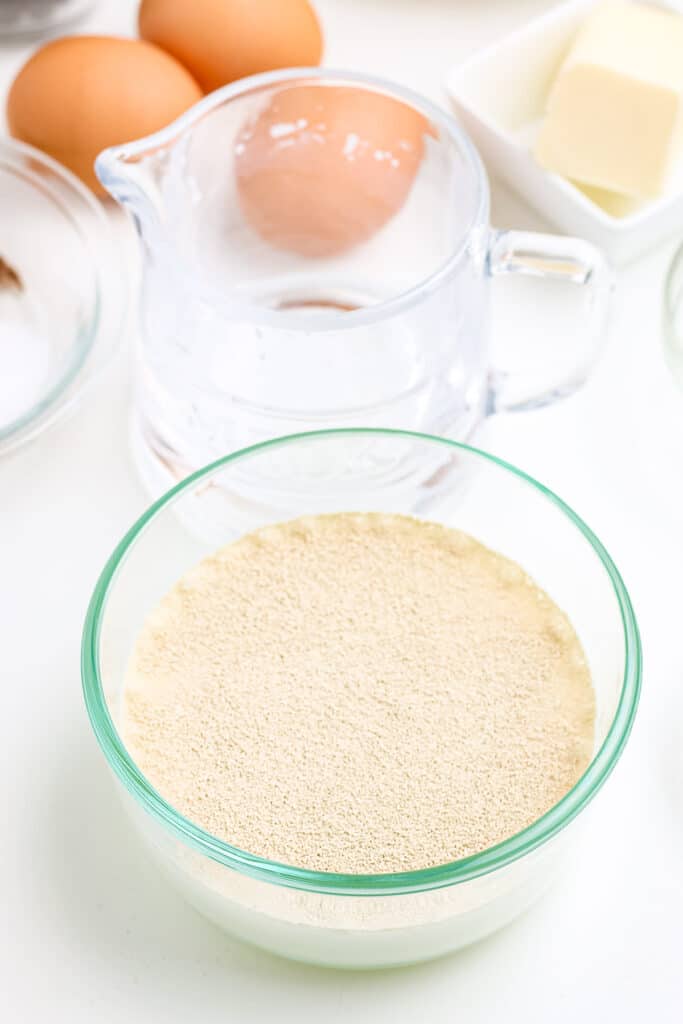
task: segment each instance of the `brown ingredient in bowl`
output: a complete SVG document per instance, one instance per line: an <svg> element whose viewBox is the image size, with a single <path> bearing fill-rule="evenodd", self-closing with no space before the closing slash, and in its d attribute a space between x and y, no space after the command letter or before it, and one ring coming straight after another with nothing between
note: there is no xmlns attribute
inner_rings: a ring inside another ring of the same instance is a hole
<svg viewBox="0 0 683 1024"><path fill-rule="evenodd" d="M23 283L19 274L16 270L0 256L0 289L5 289L17 291L23 290Z"/></svg>
<svg viewBox="0 0 683 1024"><path fill-rule="evenodd" d="M346 513L304 518L259 530L220 550L183 577L150 615L137 641L124 689L122 735L139 767L164 798L185 816L220 838L251 853L304 868L347 873L391 872L426 868L480 852L528 826L564 796L587 767L592 753L595 705L591 679L582 648L568 618L519 566L457 530L403 516Z"/></svg>

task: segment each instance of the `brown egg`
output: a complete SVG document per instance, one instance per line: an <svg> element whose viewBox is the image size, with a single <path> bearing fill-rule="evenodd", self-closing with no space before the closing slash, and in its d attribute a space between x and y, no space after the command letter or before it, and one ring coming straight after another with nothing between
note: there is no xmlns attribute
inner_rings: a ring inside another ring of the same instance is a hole
<svg viewBox="0 0 683 1024"><path fill-rule="evenodd" d="M209 92L239 78L259 72L290 66L309 66L319 64L322 52L322 35L316 15L308 0L142 0L139 12L139 32L143 38L165 49L189 69L205 91Z"/></svg>
<svg viewBox="0 0 683 1024"><path fill-rule="evenodd" d="M312 257L334 255L370 238L403 207L424 155L424 134L432 130L425 118L411 107L391 97L356 88L331 85L287 87L273 96L267 107L243 127L235 143L235 165L239 199L246 219L259 235L274 246Z"/></svg>
<svg viewBox="0 0 683 1024"><path fill-rule="evenodd" d="M144 136L165 126L202 97L201 90L189 72L168 54L147 42L113 37L75 36L61 38L45 45L33 55L18 74L10 90L7 103L9 130L12 135L39 148L63 163L97 192L104 191L94 175L93 164L96 156L103 148Z"/></svg>

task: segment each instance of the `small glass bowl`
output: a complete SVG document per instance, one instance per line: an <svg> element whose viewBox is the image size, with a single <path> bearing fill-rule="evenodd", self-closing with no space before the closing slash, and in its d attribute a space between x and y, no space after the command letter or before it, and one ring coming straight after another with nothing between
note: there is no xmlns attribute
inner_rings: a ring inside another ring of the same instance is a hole
<svg viewBox="0 0 683 1024"><path fill-rule="evenodd" d="M71 24L83 16L94 6L95 0L1 0L0 5L0 37L27 37L53 33Z"/></svg>
<svg viewBox="0 0 683 1024"><path fill-rule="evenodd" d="M37 150L15 140L0 139L0 375L0 455L35 436L66 413L107 362L115 347L125 306L125 288L122 268L104 209L89 190L59 163Z"/></svg>
<svg viewBox="0 0 683 1024"><path fill-rule="evenodd" d="M683 389L683 245L677 249L672 261L664 284L662 325L663 329L665 354L670 368L678 385Z"/></svg>
<svg viewBox="0 0 683 1024"><path fill-rule="evenodd" d="M98 580L85 622L82 653L84 695L92 726L137 830L160 868L193 904L232 935L286 957L334 967L386 967L430 959L482 938L524 911L558 874L577 828L573 824L611 772L629 735L640 691L641 655L637 624L625 586L603 545L567 505L536 481L497 458L460 443L402 431L354 429L313 432L267 442L226 457L187 478L151 507L121 541ZM116 729L127 662L145 617L174 582L214 548L264 524L299 515L345 510L411 513L428 510L428 519L461 528L521 564L571 617L591 666L598 707L593 761L571 791L536 822L492 848L462 860L411 872L360 876L323 873L275 863L236 848L202 830L169 805L138 769Z"/></svg>

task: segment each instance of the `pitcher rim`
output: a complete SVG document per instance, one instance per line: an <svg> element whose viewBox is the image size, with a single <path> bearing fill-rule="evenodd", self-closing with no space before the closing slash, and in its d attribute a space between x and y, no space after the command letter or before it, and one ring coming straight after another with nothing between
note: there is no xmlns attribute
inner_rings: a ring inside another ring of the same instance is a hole
<svg viewBox="0 0 683 1024"><path fill-rule="evenodd" d="M452 113L414 90L380 76L334 68L302 66L264 72L242 78L211 92L162 129L138 139L105 148L98 155L95 162L96 174L107 192L116 179L115 166L119 163L139 157L148 151L168 144L181 136L204 116L225 102L268 87L312 78L326 82L348 83L383 92L411 106L440 128L456 144L472 176L475 190L472 215L454 240L451 252L434 270L416 283L387 299L366 307L344 312L344 329L367 324L388 318L416 304L426 295L436 291L459 264L477 227L489 228L490 208L490 188L484 164L473 142ZM340 329L337 317L312 323L310 318L294 311L270 309L251 302L232 299L231 304L233 314L237 312L254 322L276 325L283 329L303 329L314 332Z"/></svg>

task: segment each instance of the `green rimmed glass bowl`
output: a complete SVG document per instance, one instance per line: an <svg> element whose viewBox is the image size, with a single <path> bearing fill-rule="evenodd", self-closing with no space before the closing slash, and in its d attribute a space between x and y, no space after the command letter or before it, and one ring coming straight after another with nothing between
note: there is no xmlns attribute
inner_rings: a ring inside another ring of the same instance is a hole
<svg viewBox="0 0 683 1024"><path fill-rule="evenodd" d="M122 540L100 576L88 611L83 635L82 670L85 699L93 728L136 827L159 866L192 903L230 933L273 952L299 960L339 967L379 967L420 961L444 954L489 934L528 908L560 871L580 815L614 767L629 734L638 701L641 667L638 629L629 597L619 574L601 543L563 501L530 477L497 458L463 444L409 432L361 429L325 431L279 439L230 455L187 478L148 510ZM366 876L322 873L271 862L230 846L187 820L163 799L137 768L116 729L127 662L146 615L175 581L205 555L249 530L299 515L351 510L413 513L465 530L522 565L571 617L592 669L598 707L593 761L575 787L539 820L495 847L465 859L412 872Z"/></svg>

